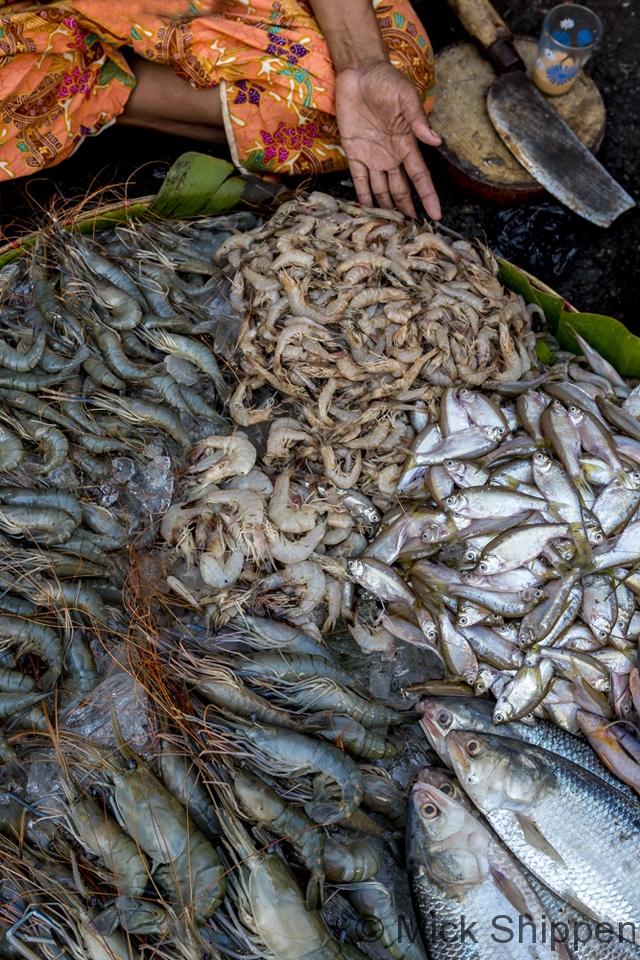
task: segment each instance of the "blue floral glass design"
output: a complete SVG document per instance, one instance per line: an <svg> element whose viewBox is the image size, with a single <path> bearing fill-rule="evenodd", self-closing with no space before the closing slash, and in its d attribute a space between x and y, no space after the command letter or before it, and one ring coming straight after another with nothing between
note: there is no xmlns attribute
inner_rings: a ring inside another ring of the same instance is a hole
<svg viewBox="0 0 640 960"><path fill-rule="evenodd" d="M554 85L561 86L574 79L578 73L578 69L574 66L564 66L561 64L554 64L546 69L546 75L550 83Z"/></svg>
<svg viewBox="0 0 640 960"><path fill-rule="evenodd" d="M552 33L552 37L559 43L566 46L571 46L571 37L568 31L559 29Z"/></svg>
<svg viewBox="0 0 640 960"><path fill-rule="evenodd" d="M587 46L593 41L594 37L593 33L588 29L584 28L579 31L577 35L578 45L581 46Z"/></svg>

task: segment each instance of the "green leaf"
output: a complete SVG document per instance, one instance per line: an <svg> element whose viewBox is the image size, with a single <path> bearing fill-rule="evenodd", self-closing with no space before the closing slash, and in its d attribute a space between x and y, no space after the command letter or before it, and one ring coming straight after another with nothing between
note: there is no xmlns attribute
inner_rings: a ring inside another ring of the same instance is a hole
<svg viewBox="0 0 640 960"><path fill-rule="evenodd" d="M561 348L580 355L581 351L567 325L571 326L599 353L614 366L622 376L640 378L640 338L636 337L619 321L611 317L586 313L570 313L564 310L564 300L535 290L525 276L513 264L499 258L499 281L522 296L527 304L532 303L538 304L544 311L557 337ZM539 339L536 346L538 358L546 364L554 364L555 358L547 345Z"/></svg>
<svg viewBox="0 0 640 960"><path fill-rule="evenodd" d="M543 339L538 339L536 343L536 353L539 360L549 366L554 366L557 362L557 358Z"/></svg>
<svg viewBox="0 0 640 960"><path fill-rule="evenodd" d="M0 255L0 269L5 266L11 263L23 255L23 252L35 244L35 239L33 239L27 243L22 243L14 248L5 252Z"/></svg>
<svg viewBox="0 0 640 960"><path fill-rule="evenodd" d="M500 282L518 294L522 295L527 303L538 302L532 287L528 280L516 266L505 260L498 258L499 269L498 278Z"/></svg>
<svg viewBox="0 0 640 960"><path fill-rule="evenodd" d="M148 205L144 203L131 203L118 209L110 210L102 214L98 212L93 219L81 221L74 225L73 229L84 235L93 233L110 228L119 223L126 223L132 220L149 219L150 213Z"/></svg>
<svg viewBox="0 0 640 960"><path fill-rule="evenodd" d="M528 280L517 267L505 260L499 259L499 281L518 294L522 296L527 304L534 303L541 307L554 330L564 309L564 302L562 298L553 296L534 289Z"/></svg>
<svg viewBox="0 0 640 960"><path fill-rule="evenodd" d="M560 346L578 354L582 352L567 326L568 324L607 360L613 365L622 376L640 378L640 339L631 333L620 321L607 316L585 313L570 313L563 311L559 322L557 334Z"/></svg>
<svg viewBox="0 0 640 960"><path fill-rule="evenodd" d="M224 160L195 152L189 152L182 155L169 170L164 183L150 208L152 213L168 219L185 219L222 213L236 205L242 194L244 183L240 178L234 176L234 167Z"/></svg>

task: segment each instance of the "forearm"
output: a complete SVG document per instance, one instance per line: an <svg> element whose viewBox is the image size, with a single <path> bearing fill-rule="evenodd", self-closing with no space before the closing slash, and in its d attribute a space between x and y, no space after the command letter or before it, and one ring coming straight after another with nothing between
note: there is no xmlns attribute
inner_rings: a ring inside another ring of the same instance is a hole
<svg viewBox="0 0 640 960"><path fill-rule="evenodd" d="M388 61L388 52L379 28L371 0L308 0L327 43L337 74L350 67L360 67L383 60Z"/></svg>

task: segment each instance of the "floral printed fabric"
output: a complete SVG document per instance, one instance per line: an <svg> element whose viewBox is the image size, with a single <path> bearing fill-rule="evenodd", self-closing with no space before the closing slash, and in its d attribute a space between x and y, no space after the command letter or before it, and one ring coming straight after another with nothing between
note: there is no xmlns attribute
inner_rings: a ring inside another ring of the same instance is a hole
<svg viewBox="0 0 640 960"><path fill-rule="evenodd" d="M172 66L176 74L198 89L221 85L227 133L235 161L247 170L308 175L347 167L339 139L334 108L335 77L329 53L307 0L72 0L35 4L29 0L6 5L0 0L0 179L20 177L60 162L71 154L86 135L95 134L114 121L123 110L136 81L121 50L127 47L149 60ZM435 92L433 56L426 34L407 0L371 0L393 63L416 85L428 112Z"/></svg>

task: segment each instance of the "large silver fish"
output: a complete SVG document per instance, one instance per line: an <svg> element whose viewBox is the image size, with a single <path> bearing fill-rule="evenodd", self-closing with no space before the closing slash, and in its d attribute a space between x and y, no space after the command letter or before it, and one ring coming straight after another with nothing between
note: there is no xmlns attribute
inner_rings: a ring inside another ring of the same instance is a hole
<svg viewBox="0 0 640 960"><path fill-rule="evenodd" d="M454 770L462 786L518 860L558 895L594 922L610 924L616 933L633 942L640 943L640 810L636 804L597 777L568 760L534 745L497 736L454 730L447 735L447 746Z"/></svg>
<svg viewBox="0 0 640 960"><path fill-rule="evenodd" d="M568 946L574 960L640 960L640 949L637 945L624 941L620 941L617 936L608 933L604 930L597 931L596 925L573 907L561 899L527 870L522 868L524 874L540 901L549 920L554 926L556 939L563 939ZM432 767L420 772L419 776L421 780L434 786L461 805L466 810L481 821L498 843L502 842L464 792L455 776L451 772Z"/></svg>
<svg viewBox="0 0 640 960"><path fill-rule="evenodd" d="M413 902L421 932L431 960L544 960L553 957L568 960L569 956L561 942L540 944L542 927L545 920L543 908L519 866L487 828L461 805L431 784L418 780L411 792L408 806L407 861ZM537 942L532 942L535 927Z"/></svg>

